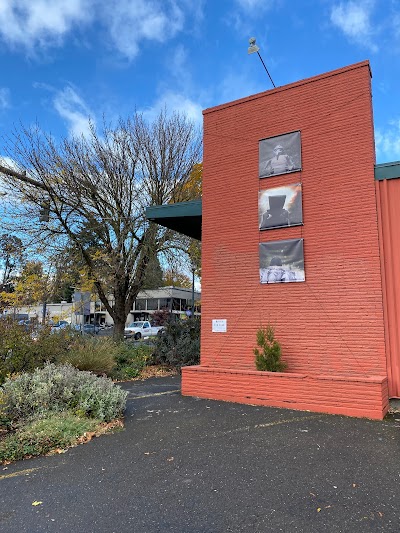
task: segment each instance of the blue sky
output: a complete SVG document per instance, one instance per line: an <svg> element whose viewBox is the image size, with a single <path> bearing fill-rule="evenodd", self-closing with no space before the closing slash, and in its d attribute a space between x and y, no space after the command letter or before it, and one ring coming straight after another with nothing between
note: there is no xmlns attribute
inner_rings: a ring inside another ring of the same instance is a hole
<svg viewBox="0 0 400 533"><path fill-rule="evenodd" d="M0 131L3 136L21 122L26 125L36 122L57 138L86 132L88 115L99 124L104 114L108 120L126 117L136 109L151 118L165 105L170 110L184 111L201 124L201 110L272 87L257 55L247 55L248 37L256 37L263 58L277 87L366 59L371 61L377 163L400 160L400 0L86 0L0 0L0 58L3 75L0 84Z"/></svg>

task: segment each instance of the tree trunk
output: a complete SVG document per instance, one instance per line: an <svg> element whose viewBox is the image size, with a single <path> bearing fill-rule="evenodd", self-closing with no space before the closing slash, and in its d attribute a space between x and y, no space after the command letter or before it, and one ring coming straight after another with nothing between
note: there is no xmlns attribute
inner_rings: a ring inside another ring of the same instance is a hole
<svg viewBox="0 0 400 533"><path fill-rule="evenodd" d="M120 298L116 295L114 307L114 318L113 316L114 324L114 328L113 335L115 339L122 339L123 337L126 322L127 314L125 310L125 304L124 299Z"/></svg>

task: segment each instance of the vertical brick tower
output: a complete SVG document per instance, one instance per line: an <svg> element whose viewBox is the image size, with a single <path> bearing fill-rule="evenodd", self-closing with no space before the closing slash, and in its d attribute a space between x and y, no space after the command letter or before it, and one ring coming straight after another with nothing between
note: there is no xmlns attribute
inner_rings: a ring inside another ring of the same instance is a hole
<svg viewBox="0 0 400 533"><path fill-rule="evenodd" d="M375 158L371 94L370 64L366 61L204 111L204 136L202 310L201 365L183 369L182 394L216 399L382 419L388 407L383 310L374 173ZM284 241L302 242L305 280L298 282L260 283L260 250ZM260 192L295 184L302 189L302 224L260 230L259 199ZM257 329L268 324L274 326L288 369L283 373L258 372L255 367L254 353ZM263 150L292 137L292 132L300 132L300 164L293 170L275 171L261 178L259 155Z"/></svg>

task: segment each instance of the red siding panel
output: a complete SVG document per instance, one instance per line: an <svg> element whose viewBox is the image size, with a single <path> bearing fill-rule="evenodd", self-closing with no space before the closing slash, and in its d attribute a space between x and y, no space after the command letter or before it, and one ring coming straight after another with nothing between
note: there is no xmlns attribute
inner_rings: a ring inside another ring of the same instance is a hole
<svg viewBox="0 0 400 533"><path fill-rule="evenodd" d="M400 200L400 179L376 181L377 202L380 226L380 239L383 285L383 296L385 304L385 324L389 397L400 398L400 334L399 330L400 308L400 214L399 210Z"/></svg>

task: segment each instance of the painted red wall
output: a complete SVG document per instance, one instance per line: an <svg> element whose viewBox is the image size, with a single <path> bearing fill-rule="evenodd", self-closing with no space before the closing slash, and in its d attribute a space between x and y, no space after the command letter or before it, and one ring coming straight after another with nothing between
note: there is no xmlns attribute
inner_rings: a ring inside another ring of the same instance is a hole
<svg viewBox="0 0 400 533"><path fill-rule="evenodd" d="M374 177L375 160L369 62L364 62L204 111L204 153L202 251L202 316L201 367L255 371L253 350L256 344L256 331L261 326L272 324L283 349L283 358L288 364L287 372L329 376L375 376L386 379L383 308ZM259 284L259 242L303 238L306 282L302 283ZM302 182L304 225L260 232L258 228L258 191L262 189ZM302 171L263 179L258 178L258 140L295 131L301 130ZM227 319L227 333L212 333L212 319ZM199 381L186 392L202 396L202 386Z"/></svg>
<svg viewBox="0 0 400 533"><path fill-rule="evenodd" d="M386 311L385 316L385 325L387 357L388 362L387 367L388 372L389 398L400 398L400 333L399 328L400 306L400 280L399 276L400 266L400 233L398 229L400 220L399 206L400 198L400 178L395 179L387 179L375 182L379 220L381 256L383 279L383 297Z"/></svg>

